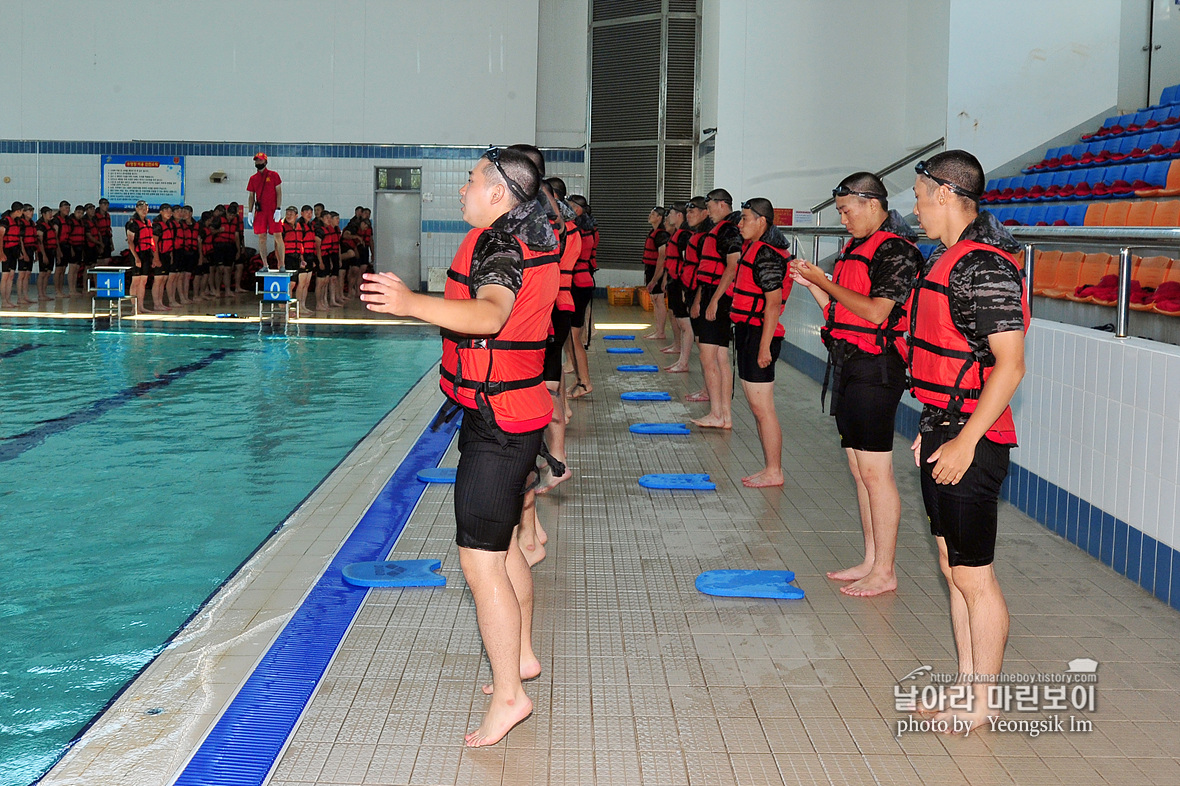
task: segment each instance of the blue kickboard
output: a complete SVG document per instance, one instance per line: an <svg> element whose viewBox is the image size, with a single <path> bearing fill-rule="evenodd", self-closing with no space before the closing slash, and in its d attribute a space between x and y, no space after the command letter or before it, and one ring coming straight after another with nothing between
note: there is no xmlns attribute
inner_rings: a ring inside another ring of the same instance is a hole
<svg viewBox="0 0 1180 786"><path fill-rule="evenodd" d="M659 369L657 365L651 364L625 364L617 367L617 370L621 372L657 372Z"/></svg>
<svg viewBox="0 0 1180 786"><path fill-rule="evenodd" d="M609 354L643 354L644 350L639 347L608 347L605 351Z"/></svg>
<svg viewBox="0 0 1180 786"><path fill-rule="evenodd" d="M451 484L455 483L457 469L454 467L436 467L419 470L416 474L417 479L424 483L436 483Z"/></svg>
<svg viewBox="0 0 1180 786"><path fill-rule="evenodd" d="M636 337L632 334L616 334L612 335L607 335L603 336L603 341L611 341L634 340Z"/></svg>
<svg viewBox="0 0 1180 786"><path fill-rule="evenodd" d="M638 479L640 486L653 489L689 490L716 490L716 485L710 479L708 474L679 473L661 474L645 474Z"/></svg>
<svg viewBox="0 0 1180 786"><path fill-rule="evenodd" d="M646 423L635 423L630 426L630 432L637 434L662 435L689 435L692 433L686 424L675 423L644 422Z"/></svg>
<svg viewBox="0 0 1180 786"><path fill-rule="evenodd" d="M795 578L793 571L771 570L715 570L701 573L695 580L695 586L702 593L713 596L786 599L802 599L805 595L803 590L790 584Z"/></svg>
<svg viewBox="0 0 1180 786"><path fill-rule="evenodd" d="M446 577L434 571L441 569L441 562L437 560L412 560L349 563L342 571L344 581L349 584L362 587L440 587L446 584Z"/></svg>
<svg viewBox="0 0 1180 786"><path fill-rule="evenodd" d="M621 394L621 399L625 401L670 401L671 397L670 393L662 391L629 391Z"/></svg>

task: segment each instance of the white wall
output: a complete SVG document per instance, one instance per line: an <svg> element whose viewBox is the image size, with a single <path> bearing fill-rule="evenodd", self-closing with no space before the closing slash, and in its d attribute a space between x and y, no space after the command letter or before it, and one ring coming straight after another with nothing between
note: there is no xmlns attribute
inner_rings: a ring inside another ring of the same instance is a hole
<svg viewBox="0 0 1180 786"><path fill-rule="evenodd" d="M453 144L483 145L495 140L533 140L536 126L538 0L431 0L349 0L327 3L310 0L126 0L120 3L68 1L25 3L0 2L0 70L8 84L0 119L0 139L182 140Z"/></svg>
<svg viewBox="0 0 1180 786"><path fill-rule="evenodd" d="M586 144L588 80L588 30L589 0L540 0L537 49L536 144L542 147L582 147Z"/></svg>
<svg viewBox="0 0 1180 786"><path fill-rule="evenodd" d="M725 0L717 7L705 2L703 51L718 53L715 73L706 56L702 64L703 96L715 90L717 139L715 183L730 190L739 199L764 195L778 206L804 208L823 200L843 176L859 169L876 169L942 135L945 125L945 11L937 0L907 0L906 4L855 0L837 3L796 0L768 3L755 0ZM709 99L702 102L702 125L708 124Z"/></svg>
<svg viewBox="0 0 1180 786"><path fill-rule="evenodd" d="M986 170L1003 164L1052 139L1064 131L1117 105L1119 82L1119 32L1122 19L1122 3L1112 0L1017 0L951 0L950 9L947 117L947 147L967 149L977 156Z"/></svg>

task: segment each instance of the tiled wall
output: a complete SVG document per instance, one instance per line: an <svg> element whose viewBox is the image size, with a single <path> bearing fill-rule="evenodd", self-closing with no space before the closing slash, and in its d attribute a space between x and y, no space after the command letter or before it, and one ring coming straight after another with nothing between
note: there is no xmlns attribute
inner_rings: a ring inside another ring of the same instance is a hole
<svg viewBox="0 0 1180 786"><path fill-rule="evenodd" d="M269 153L271 168L283 177L283 202L297 205L322 202L347 220L356 205L373 206L376 166L421 167L423 196L421 242L422 280L427 282L429 267L448 267L468 226L461 220L458 193L473 162L480 156L484 148L456 147L353 145L274 145L262 143L132 143L0 141L0 205L19 200L54 208L63 198L74 204L98 201L100 155L185 155L186 177L186 201L198 211L231 201L246 202L245 184L253 171L251 156L260 149ZM585 158L582 150L546 149L547 174L564 177L571 193L585 193ZM208 176L218 170L230 175L225 182L212 183ZM120 250L126 245L123 234L115 232L115 245ZM123 226L127 215L115 215L113 224Z"/></svg>
<svg viewBox="0 0 1180 786"><path fill-rule="evenodd" d="M1012 468L1004 489L1005 500L1176 608L1180 608L1180 530L1177 509L1180 486L1180 347L1138 339L1119 339L1101 331L1034 319L1026 341L1026 376L1012 404L1021 446L1012 452ZM786 330L782 359L821 380L826 355L819 340L820 311L805 288L794 288L782 319ZM898 414L897 429L910 438L916 433L919 405L907 393Z"/></svg>

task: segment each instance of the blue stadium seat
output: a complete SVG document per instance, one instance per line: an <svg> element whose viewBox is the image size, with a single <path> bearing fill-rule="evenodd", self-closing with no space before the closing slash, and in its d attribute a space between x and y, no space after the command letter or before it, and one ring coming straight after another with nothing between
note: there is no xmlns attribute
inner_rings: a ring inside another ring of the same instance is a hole
<svg viewBox="0 0 1180 786"><path fill-rule="evenodd" d="M1049 200L1058 198L1061 188L1065 186L1068 182L1070 172L1066 170L1061 170L1053 173L1050 183L1045 192L1045 198Z"/></svg>
<svg viewBox="0 0 1180 786"><path fill-rule="evenodd" d="M1057 222L1064 221L1069 206L1058 203L1056 204L1045 205L1045 211L1042 218L1035 224L1038 225L1042 222L1046 225L1051 226L1057 225Z"/></svg>
<svg viewBox="0 0 1180 786"><path fill-rule="evenodd" d="M1131 181L1132 188L1136 190L1164 188L1167 182L1168 173L1171 165L1170 161L1150 162L1144 165L1144 172L1139 178L1139 182Z"/></svg>
<svg viewBox="0 0 1180 786"><path fill-rule="evenodd" d="M1121 194L1115 191L1115 184L1124 179L1125 173L1128 167L1121 165L1102 167L1091 170L1094 176L1090 179L1091 189L1091 199L1113 198L1128 193L1124 190Z"/></svg>
<svg viewBox="0 0 1180 786"><path fill-rule="evenodd" d="M1026 226L1035 226L1039 223L1044 223L1044 217L1047 210L1047 205L1039 204L1028 207L1026 212L1021 218L1021 223Z"/></svg>
<svg viewBox="0 0 1180 786"><path fill-rule="evenodd" d="M1088 204L1084 203L1067 206L1064 219L1069 226L1083 226L1086 213L1088 209Z"/></svg>
<svg viewBox="0 0 1180 786"><path fill-rule="evenodd" d="M1133 147L1129 154L1132 159L1141 159L1147 157L1147 151L1153 146L1157 144L1162 132L1156 131L1126 138L1134 143Z"/></svg>

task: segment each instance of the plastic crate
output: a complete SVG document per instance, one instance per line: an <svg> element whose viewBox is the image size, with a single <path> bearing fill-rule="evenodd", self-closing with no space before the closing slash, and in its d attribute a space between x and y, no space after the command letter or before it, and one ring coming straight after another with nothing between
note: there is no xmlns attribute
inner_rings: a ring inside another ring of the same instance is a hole
<svg viewBox="0 0 1180 786"><path fill-rule="evenodd" d="M645 311L653 311L654 305L651 294L647 291L646 287L640 287L635 290L638 293L639 303Z"/></svg>
<svg viewBox="0 0 1180 786"><path fill-rule="evenodd" d="M607 296L608 304L614 306L629 306L634 305L635 287L607 287Z"/></svg>

